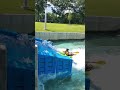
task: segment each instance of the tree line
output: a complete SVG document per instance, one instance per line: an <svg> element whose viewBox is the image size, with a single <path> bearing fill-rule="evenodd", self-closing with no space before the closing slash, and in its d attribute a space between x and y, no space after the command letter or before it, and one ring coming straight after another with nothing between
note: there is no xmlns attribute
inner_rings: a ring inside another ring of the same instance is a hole
<svg viewBox="0 0 120 90"><path fill-rule="evenodd" d="M46 7L51 5L47 4L47 1L51 2L54 6L54 8L52 8L52 12L54 13L47 13L47 22L61 23L78 24L84 24L85 20L85 0L46 0L48 1L44 0L35 0L35 20L38 21L43 21L44 23L45 8Z"/></svg>

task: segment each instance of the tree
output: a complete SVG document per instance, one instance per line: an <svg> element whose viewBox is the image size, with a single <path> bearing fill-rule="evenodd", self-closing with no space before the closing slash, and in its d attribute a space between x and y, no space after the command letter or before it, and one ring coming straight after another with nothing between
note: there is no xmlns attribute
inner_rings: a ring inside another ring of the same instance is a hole
<svg viewBox="0 0 120 90"><path fill-rule="evenodd" d="M85 0L47 0L47 1L51 2L54 6L54 8L52 8L53 13L53 17L52 21L58 23L68 23L68 19L69 21L69 23L73 23L77 24L84 23L85 19ZM44 19L45 12L46 0L39 0L35 0L35 17L36 21L41 21L39 20ZM71 16L68 12L66 15L66 11L68 10L71 10L72 12ZM49 18L47 19L50 19L50 16ZM70 19L73 18L75 19ZM52 15L51 17L52 18Z"/></svg>
<svg viewBox="0 0 120 90"><path fill-rule="evenodd" d="M72 13L69 13L68 16L69 24L71 24L72 17Z"/></svg>
<svg viewBox="0 0 120 90"><path fill-rule="evenodd" d="M45 8L44 9L45 5L45 0L35 0L35 13L36 21L39 21L40 19L40 14L41 16L44 12Z"/></svg>
<svg viewBox="0 0 120 90"><path fill-rule="evenodd" d="M85 13L85 0L48 0L56 7L51 9L54 11L52 12L59 16L58 19L59 17L59 22L62 23L64 23L66 19L65 15L65 11L70 9L72 12L73 10L74 16L80 17L78 18L75 17L74 20L72 20L73 23L77 23L75 22L80 23L84 23Z"/></svg>
<svg viewBox="0 0 120 90"><path fill-rule="evenodd" d="M65 16L64 18L65 14L65 10L67 10L70 5L70 0L50 0L51 2L54 6L54 8L52 8L53 14L54 12L57 16L58 14L59 22L61 23L65 22L64 21Z"/></svg>
<svg viewBox="0 0 120 90"><path fill-rule="evenodd" d="M74 13L76 13L75 17L76 16L74 19L79 20L78 22L80 23L84 23L85 15L85 0L74 0L74 5L72 6Z"/></svg>

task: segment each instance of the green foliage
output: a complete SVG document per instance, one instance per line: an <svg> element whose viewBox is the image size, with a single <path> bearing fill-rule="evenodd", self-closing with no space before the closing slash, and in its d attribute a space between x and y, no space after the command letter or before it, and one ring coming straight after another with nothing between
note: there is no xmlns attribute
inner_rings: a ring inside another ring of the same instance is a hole
<svg viewBox="0 0 120 90"><path fill-rule="evenodd" d="M59 22L62 23L67 23L66 20L65 14L65 10L71 10L74 14L75 17L79 17L80 18L75 18L71 21L70 19L69 22L70 20L72 24L73 23L79 23L77 24L82 23L84 23L85 13L85 0L50 0L51 2L55 7L54 9L53 7L53 13L57 14L58 16L59 14ZM68 20L68 16L67 19ZM71 18L71 15L70 16Z"/></svg>
<svg viewBox="0 0 120 90"><path fill-rule="evenodd" d="M72 20L72 13L69 13L68 16L69 23L70 25L70 21Z"/></svg>
<svg viewBox="0 0 120 90"><path fill-rule="evenodd" d="M58 19L59 17L59 22L62 23L64 22L65 10L67 10L70 5L70 0L51 0L51 3L56 7L51 9L54 11L52 12L59 16Z"/></svg>
<svg viewBox="0 0 120 90"><path fill-rule="evenodd" d="M36 21L39 21L40 20L40 16L41 18L43 14L45 9L44 6L45 8L45 2L46 4L45 0L35 0L35 17Z"/></svg>
<svg viewBox="0 0 120 90"><path fill-rule="evenodd" d="M49 13L47 14L48 22L52 22L53 23L54 22L55 23L59 22L57 15L53 13Z"/></svg>
<svg viewBox="0 0 120 90"><path fill-rule="evenodd" d="M69 13L68 15L68 19L69 21L72 20L72 13Z"/></svg>
<svg viewBox="0 0 120 90"><path fill-rule="evenodd" d="M85 13L85 0L47 0L50 2L54 5L55 8L52 8L53 13L51 15L50 13L48 14L47 15L48 22L63 23L68 23L68 19L70 23L75 24L80 24L84 23ZM44 20L44 11L45 7L46 3L45 5L46 1L45 3L46 0L36 0L36 5L35 3L36 9L36 14L35 12L36 17L36 21L43 20L44 22L43 18ZM67 13L64 11L68 10L72 11L72 14Z"/></svg>

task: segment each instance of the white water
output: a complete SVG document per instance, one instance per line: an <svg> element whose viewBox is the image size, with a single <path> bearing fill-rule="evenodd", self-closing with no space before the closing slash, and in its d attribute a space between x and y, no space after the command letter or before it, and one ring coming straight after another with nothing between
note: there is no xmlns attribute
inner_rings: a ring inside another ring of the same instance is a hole
<svg viewBox="0 0 120 90"><path fill-rule="evenodd" d="M85 48L84 41L76 40L68 40L64 41L53 41L53 46L54 46L58 49L56 50L63 52L61 51L65 51L66 48L70 49L70 52L78 52L80 53L72 57L74 63L72 65L72 75L70 80L62 79L58 80L56 79L48 81L45 84L44 82L45 88L45 90L85 90L85 71L84 73L85 65Z"/></svg>
<svg viewBox="0 0 120 90"><path fill-rule="evenodd" d="M85 68L85 49L83 48L79 48L77 49L73 49L69 52L79 52L79 53L73 56L72 57L73 63L72 67L78 70L84 70ZM66 50L64 49L66 48L58 48L57 50L61 52Z"/></svg>
<svg viewBox="0 0 120 90"><path fill-rule="evenodd" d="M72 50L74 51L72 52L77 51L80 53L72 57L74 63L73 64L73 68L77 69L78 70L82 70L80 69L84 70L85 68L85 49L80 49L76 50Z"/></svg>

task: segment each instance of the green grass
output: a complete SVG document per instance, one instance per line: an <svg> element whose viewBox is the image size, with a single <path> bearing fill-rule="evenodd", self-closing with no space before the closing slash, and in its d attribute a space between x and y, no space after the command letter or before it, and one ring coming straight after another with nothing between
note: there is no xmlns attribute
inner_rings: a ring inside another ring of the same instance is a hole
<svg viewBox="0 0 120 90"><path fill-rule="evenodd" d="M28 0L29 10L25 10L22 8L23 4L23 0L0 0L0 14L34 14L35 13L34 10L34 4L35 6L34 1L35 0Z"/></svg>
<svg viewBox="0 0 120 90"><path fill-rule="evenodd" d="M44 32L42 31L47 32L79 32L84 33L85 31L85 25L71 24L72 25L67 24L63 24L51 23L47 23L47 30L44 30L44 23L39 22L35 22L35 31L38 32Z"/></svg>

